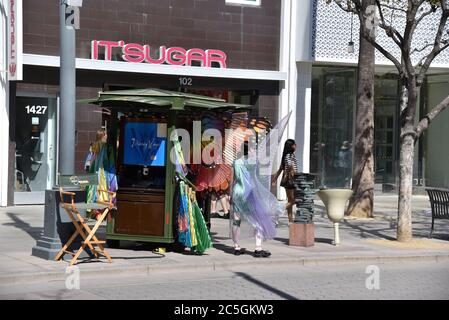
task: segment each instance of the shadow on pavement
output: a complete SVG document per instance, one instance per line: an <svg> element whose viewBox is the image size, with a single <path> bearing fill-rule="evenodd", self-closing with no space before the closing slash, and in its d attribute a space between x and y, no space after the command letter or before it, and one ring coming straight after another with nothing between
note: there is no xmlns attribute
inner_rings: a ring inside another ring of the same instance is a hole
<svg viewBox="0 0 449 320"><path fill-rule="evenodd" d="M345 227L348 227L347 232L349 232L352 236L365 239L372 238L377 238L389 240L396 240L396 231L397 225L396 221L389 221L387 226L385 226L385 222L374 221L362 222L344 220L342 223ZM429 238L430 230L430 219L425 221L414 216L413 227L413 238ZM432 239L439 240L449 240L449 223L445 223L442 221L435 221L435 230ZM448 232L445 235L444 232Z"/></svg>
<svg viewBox="0 0 449 320"><path fill-rule="evenodd" d="M111 257L113 261L112 263L116 260L134 260L155 259L160 259L165 257L165 255L161 254L158 255L160 256L149 256L129 257L121 257L115 256L111 254ZM84 265L94 263L99 263L110 264L106 258L102 258L98 259L93 257L91 258L85 257L87 258L82 258L77 260L79 261L75 264L78 265ZM69 263L71 259L65 259L62 261Z"/></svg>
<svg viewBox="0 0 449 320"><path fill-rule="evenodd" d="M283 243L285 245L289 245L289 239L287 238L282 238L276 237L274 238L273 239L273 240Z"/></svg>
<svg viewBox="0 0 449 320"><path fill-rule="evenodd" d="M333 241L333 239L325 238L315 238L315 242L320 243L322 243L333 245L332 243Z"/></svg>
<svg viewBox="0 0 449 320"><path fill-rule="evenodd" d="M370 222L370 227L366 228L363 224L361 225L360 225L356 222L352 223L346 220L342 220L342 224L352 229L353 230L349 230L350 233L355 234L355 235L364 239L373 237L389 240L396 240L396 238L385 233L394 231L394 228L392 228L391 224L387 227L378 228L373 230L373 226L374 222Z"/></svg>
<svg viewBox="0 0 449 320"><path fill-rule="evenodd" d="M5 214L14 222L10 222L2 224L4 226L9 226L14 227L23 231L30 235L34 240L38 240L40 237L43 230L43 228L39 227L33 227L28 223L19 218L17 214L8 212Z"/></svg>
<svg viewBox="0 0 449 320"><path fill-rule="evenodd" d="M219 243L215 243L214 241L213 247L218 250L225 252L223 253L232 254L233 256L234 252L234 247L225 245L226 244ZM245 252L246 253L247 253L246 249Z"/></svg>
<svg viewBox="0 0 449 320"><path fill-rule="evenodd" d="M262 288L275 294L284 299L289 300L299 300L299 299L274 287L271 286L259 280L254 278L246 273L240 272L235 272L236 275L241 277L249 282L253 283Z"/></svg>

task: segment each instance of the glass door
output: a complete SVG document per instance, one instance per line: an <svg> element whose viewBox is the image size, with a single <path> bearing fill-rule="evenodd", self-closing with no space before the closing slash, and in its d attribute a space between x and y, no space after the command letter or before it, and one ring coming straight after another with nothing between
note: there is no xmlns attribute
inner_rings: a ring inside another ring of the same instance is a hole
<svg viewBox="0 0 449 320"><path fill-rule="evenodd" d="M43 204L45 201L45 190L53 187L55 181L56 137L56 105L57 101L55 97L46 97L24 96L21 95L16 97L16 117L15 130L16 136L14 202L16 205L25 204Z"/></svg>

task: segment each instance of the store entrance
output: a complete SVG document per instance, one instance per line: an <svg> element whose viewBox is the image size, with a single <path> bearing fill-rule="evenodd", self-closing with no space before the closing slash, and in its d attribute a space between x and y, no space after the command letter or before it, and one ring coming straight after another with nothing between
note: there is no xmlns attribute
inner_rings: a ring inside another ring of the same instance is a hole
<svg viewBox="0 0 449 320"><path fill-rule="evenodd" d="M16 115L15 130L16 138L15 161L14 205L31 204L43 204L45 201L45 190L54 186L56 151L55 153L56 141L56 97L42 97L19 95L16 99Z"/></svg>

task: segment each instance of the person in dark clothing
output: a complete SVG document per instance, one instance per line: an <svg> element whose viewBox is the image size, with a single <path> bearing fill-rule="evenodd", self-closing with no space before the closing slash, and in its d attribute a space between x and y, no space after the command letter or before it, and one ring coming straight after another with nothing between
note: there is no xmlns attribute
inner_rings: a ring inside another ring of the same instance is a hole
<svg viewBox="0 0 449 320"><path fill-rule="evenodd" d="M273 185L277 182L278 177L282 174L281 186L285 188L288 202L287 201L286 207L289 223L293 222L293 212L292 208L295 203L294 194L294 174L298 172L298 165L295 154L296 146L296 142L292 139L288 139L285 143L280 167L279 168L272 180Z"/></svg>

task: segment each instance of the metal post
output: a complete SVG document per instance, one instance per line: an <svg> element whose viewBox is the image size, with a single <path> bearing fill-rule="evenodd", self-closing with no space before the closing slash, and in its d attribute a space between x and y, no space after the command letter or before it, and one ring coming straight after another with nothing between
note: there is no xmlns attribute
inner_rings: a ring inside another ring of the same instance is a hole
<svg viewBox="0 0 449 320"><path fill-rule="evenodd" d="M79 28L79 8L82 4L82 0L60 0L60 82L59 149L59 165L58 172L62 175L75 175L75 142L76 90L76 71L75 60L76 56L75 33L75 28ZM32 255L49 260L53 260L64 242L65 244L74 231L74 228L71 222L67 220L67 214L59 207L59 192L57 186L52 189L46 190L45 200L44 221L44 230L43 234L32 250ZM86 197L85 192L78 188L74 188L68 190L76 193L76 202L84 202ZM79 248L81 239L77 239L71 249L75 248ZM67 7L71 5L68 16L66 15Z"/></svg>
<svg viewBox="0 0 449 320"><path fill-rule="evenodd" d="M75 123L76 111L75 107L76 95L76 71L75 60L76 56L75 33L75 28L66 26L66 10L67 6L64 1L60 1L60 121L59 144L59 174L66 175L74 174L75 168Z"/></svg>
<svg viewBox="0 0 449 320"><path fill-rule="evenodd" d="M333 243L336 247L337 246L340 244L339 229L339 223L334 223L334 239Z"/></svg>

